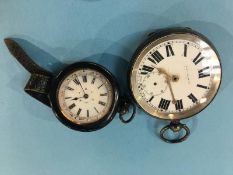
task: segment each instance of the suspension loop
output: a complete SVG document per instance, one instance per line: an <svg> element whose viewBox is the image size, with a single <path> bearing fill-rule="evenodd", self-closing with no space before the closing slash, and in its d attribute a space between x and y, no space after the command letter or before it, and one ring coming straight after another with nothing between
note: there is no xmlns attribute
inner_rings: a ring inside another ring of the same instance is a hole
<svg viewBox="0 0 233 175"><path fill-rule="evenodd" d="M178 121L172 121L170 124L162 128L160 132L160 136L162 140L168 143L178 143L182 142L186 140L190 134L190 130L189 129L186 125L181 123ZM170 139L165 136L165 134L169 131L167 130L171 130L174 133L180 133L184 131L185 131L184 135L176 139Z"/></svg>
<svg viewBox="0 0 233 175"><path fill-rule="evenodd" d="M130 98L126 97L121 97L121 101L120 103L118 113L119 111L119 117L122 123L127 123L131 122L135 115L136 111L136 107L135 105ZM126 119L125 120L124 115L128 113L131 105L132 107L132 113L130 117L131 118Z"/></svg>

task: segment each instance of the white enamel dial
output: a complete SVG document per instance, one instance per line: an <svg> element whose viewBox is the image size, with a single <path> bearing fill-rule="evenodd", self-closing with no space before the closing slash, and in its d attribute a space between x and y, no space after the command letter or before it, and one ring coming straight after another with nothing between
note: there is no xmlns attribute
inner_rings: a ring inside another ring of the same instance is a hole
<svg viewBox="0 0 233 175"><path fill-rule="evenodd" d="M208 105L214 97L220 84L221 74L221 69L219 60L217 54L211 46L197 36L189 34L174 34L159 39L151 43L143 49L137 58L136 57L132 68L131 77L131 89L135 98L138 103L145 111L154 116L165 119L179 119L189 117L200 111Z"/></svg>
<svg viewBox="0 0 233 175"><path fill-rule="evenodd" d="M59 106L64 116L69 120L75 123L80 124L88 124L93 123L103 118L109 111L113 102L113 91L112 86L107 78L101 73L95 70L89 69L82 69L76 71L65 77L60 86L57 94Z"/></svg>

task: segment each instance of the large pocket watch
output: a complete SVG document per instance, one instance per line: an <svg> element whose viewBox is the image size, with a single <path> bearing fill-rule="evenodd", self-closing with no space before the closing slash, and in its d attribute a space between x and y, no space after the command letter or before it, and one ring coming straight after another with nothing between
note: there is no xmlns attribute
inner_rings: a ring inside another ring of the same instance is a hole
<svg viewBox="0 0 233 175"><path fill-rule="evenodd" d="M26 85L24 90L30 95L46 105L52 108L57 118L65 125L72 129L80 131L94 131L102 128L108 124L113 119L118 111L120 114L120 118L123 123L127 123L131 121L135 113L135 107L131 102L130 98L125 96L121 96L116 79L114 77L107 69L95 63L89 62L78 62L70 65L61 71L58 75L54 75L50 72L37 65L15 41L9 38L4 41L5 42L10 52L22 65L27 70L31 73L31 77ZM127 113L131 105L133 106L133 112L131 117L127 119L123 118L122 116Z"/></svg>
<svg viewBox="0 0 233 175"><path fill-rule="evenodd" d="M175 143L183 141L187 138L190 133L189 128L184 124L180 123L180 120L191 117L198 113L208 106L218 92L221 80L221 67L219 55L212 43L203 35L189 28L173 28L169 29L160 30L150 34L148 39L141 45L138 48L133 56L129 74L129 83L132 94L137 104L146 112L153 117L171 121L171 123L160 130L160 135L163 140L170 143ZM178 138L170 138L169 135L170 131L181 134Z"/></svg>

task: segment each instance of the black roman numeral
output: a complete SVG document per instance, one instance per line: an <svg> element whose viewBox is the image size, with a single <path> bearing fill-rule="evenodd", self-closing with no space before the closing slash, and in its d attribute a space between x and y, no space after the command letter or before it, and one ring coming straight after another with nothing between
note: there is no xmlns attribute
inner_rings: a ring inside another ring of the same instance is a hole
<svg viewBox="0 0 233 175"><path fill-rule="evenodd" d="M103 106L104 106L106 105L107 104L101 101L99 101L99 104Z"/></svg>
<svg viewBox="0 0 233 175"><path fill-rule="evenodd" d="M99 112L95 106L94 108L97 113L99 113Z"/></svg>
<svg viewBox="0 0 233 175"><path fill-rule="evenodd" d="M154 96L152 96L149 100L150 103L154 98Z"/></svg>
<svg viewBox="0 0 233 175"><path fill-rule="evenodd" d="M104 94L100 94L100 96L107 96L109 94L106 93L102 93Z"/></svg>
<svg viewBox="0 0 233 175"><path fill-rule="evenodd" d="M83 77L82 75L83 82L85 82L86 84L87 80L87 76L85 74Z"/></svg>
<svg viewBox="0 0 233 175"><path fill-rule="evenodd" d="M197 87L205 89L209 89L209 87L203 85L197 84Z"/></svg>
<svg viewBox="0 0 233 175"><path fill-rule="evenodd" d="M101 84L98 88L99 90L104 84L105 83Z"/></svg>
<svg viewBox="0 0 233 175"><path fill-rule="evenodd" d="M76 105L74 103L70 105L69 108L70 109L74 108Z"/></svg>
<svg viewBox="0 0 233 175"><path fill-rule="evenodd" d="M209 69L211 68L208 67L206 67L198 71L199 77L199 78L203 78L209 76L210 76L210 74L208 70ZM208 71L207 73L205 72Z"/></svg>
<svg viewBox="0 0 233 175"><path fill-rule="evenodd" d="M182 100L177 100L175 105L176 109L176 110L180 110L183 109L183 104Z"/></svg>
<svg viewBox="0 0 233 175"><path fill-rule="evenodd" d="M198 101L196 97L191 93L192 94L188 95L188 98L192 100L193 103L196 103Z"/></svg>
<svg viewBox="0 0 233 175"><path fill-rule="evenodd" d="M80 83L78 79L75 79L73 80L75 84L79 85Z"/></svg>
<svg viewBox="0 0 233 175"><path fill-rule="evenodd" d="M79 116L82 110L83 109L79 108L77 114Z"/></svg>
<svg viewBox="0 0 233 175"><path fill-rule="evenodd" d="M93 77L91 84L94 84L96 79L97 78Z"/></svg>
<svg viewBox="0 0 233 175"><path fill-rule="evenodd" d="M185 44L184 47L184 57L187 57L187 44Z"/></svg>
<svg viewBox="0 0 233 175"><path fill-rule="evenodd" d="M87 110L87 117L89 117L89 110Z"/></svg>
<svg viewBox="0 0 233 175"><path fill-rule="evenodd" d="M201 53L202 52L198 53L198 55L194 58L193 63L196 65L204 59L204 57L201 57Z"/></svg>
<svg viewBox="0 0 233 175"><path fill-rule="evenodd" d="M163 99L163 97L160 101L158 108L159 107L161 109L167 110L169 106L171 101L169 100Z"/></svg>
<svg viewBox="0 0 233 175"><path fill-rule="evenodd" d="M67 89L73 91L74 89L70 87L67 87Z"/></svg>
<svg viewBox="0 0 233 175"><path fill-rule="evenodd" d="M171 45L166 45L166 49L167 57L174 56L174 52Z"/></svg>
<svg viewBox="0 0 233 175"><path fill-rule="evenodd" d="M153 59L149 58L147 59L154 63L157 64L165 58L157 51L155 51L155 52L151 54L151 55Z"/></svg>
<svg viewBox="0 0 233 175"><path fill-rule="evenodd" d="M144 75L148 74L148 72L152 72L154 69L154 68L149 66L143 65L142 70L144 71L140 73Z"/></svg>

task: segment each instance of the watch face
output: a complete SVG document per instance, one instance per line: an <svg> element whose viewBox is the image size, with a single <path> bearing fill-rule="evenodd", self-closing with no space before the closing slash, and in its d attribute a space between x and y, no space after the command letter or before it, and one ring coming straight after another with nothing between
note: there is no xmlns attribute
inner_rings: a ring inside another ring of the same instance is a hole
<svg viewBox="0 0 233 175"><path fill-rule="evenodd" d="M55 101L53 107L57 105L57 110L55 111L60 119L74 129L81 130L95 130L102 127L113 117L113 111L115 111L117 101L116 97L118 93L116 95L116 86L110 74L97 65L93 65L90 63L85 63L84 66L80 66L81 62L68 68L60 74L57 83L56 88Z"/></svg>
<svg viewBox="0 0 233 175"><path fill-rule="evenodd" d="M112 87L108 79L99 72L95 70L86 68L88 69L84 69L78 70L72 73L65 77L58 90L58 100L60 108L64 115L70 120L74 122L79 124L83 124L92 123L99 120L105 116L108 112L110 108L113 101L113 96L112 98L113 91Z"/></svg>
<svg viewBox="0 0 233 175"><path fill-rule="evenodd" d="M217 52L207 39L198 34L186 31L177 33L173 32L167 34L159 37L155 37L149 41L139 50L134 58L130 74L130 85L132 93L137 103L150 115L164 119L175 120L189 117L199 112L207 106L212 100L216 94L220 84L221 78L221 66Z"/></svg>

